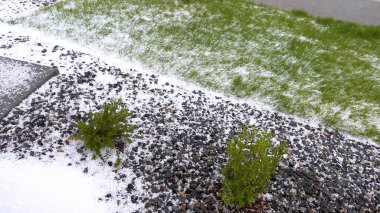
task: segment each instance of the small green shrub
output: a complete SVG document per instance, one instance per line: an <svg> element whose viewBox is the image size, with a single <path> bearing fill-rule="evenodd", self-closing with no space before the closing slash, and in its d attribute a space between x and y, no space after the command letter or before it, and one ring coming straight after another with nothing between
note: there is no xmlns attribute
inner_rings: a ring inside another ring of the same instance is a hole
<svg viewBox="0 0 380 213"><path fill-rule="evenodd" d="M101 154L101 149L108 147L113 149L115 146L115 137L123 137L126 141L131 142L132 133L137 127L134 125L128 124L126 119L133 114L125 108L121 106L121 100L115 101L112 100L110 103L105 104L103 109L101 111L93 113L91 111L89 118L89 122L87 123L80 121L78 123L78 135L74 136L74 138L85 141L84 142L85 147L93 151L95 159L98 155L104 162L104 159Z"/></svg>
<svg viewBox="0 0 380 213"><path fill-rule="evenodd" d="M287 150L287 144L283 142L275 148L270 141L272 135L270 133L264 132L259 135L257 130L245 128L233 139L227 142L227 152L228 160L226 166L222 169L222 173L224 176L222 183L223 187L222 198L225 203L232 205L238 208L249 206L257 200L260 194L266 192L269 185L271 177L274 173L279 162L282 156Z"/></svg>

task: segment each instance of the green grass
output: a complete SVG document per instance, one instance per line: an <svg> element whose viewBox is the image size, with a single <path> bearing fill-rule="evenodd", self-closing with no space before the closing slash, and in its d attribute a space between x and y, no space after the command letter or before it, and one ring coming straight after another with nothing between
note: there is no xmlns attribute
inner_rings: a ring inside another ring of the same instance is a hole
<svg viewBox="0 0 380 213"><path fill-rule="evenodd" d="M59 3L19 22L86 44L95 46L106 52L115 53L132 60L137 60L147 67L165 73L170 72L192 80L202 85L239 96L260 98L283 112L308 118L317 118L332 127L355 135L368 137L380 142L380 27L366 26L323 18L314 18L302 11L285 12L249 2L233 0L100 0L73 0Z"/></svg>

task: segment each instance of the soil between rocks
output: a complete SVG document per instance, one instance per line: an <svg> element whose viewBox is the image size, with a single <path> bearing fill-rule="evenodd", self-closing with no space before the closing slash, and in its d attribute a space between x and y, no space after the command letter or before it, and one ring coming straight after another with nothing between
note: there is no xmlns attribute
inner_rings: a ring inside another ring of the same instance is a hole
<svg viewBox="0 0 380 213"><path fill-rule="evenodd" d="M145 204L141 211L185 212L236 212L239 211L222 203L219 196L221 188L219 171L226 162L226 140L231 137L245 125L254 125L261 129L267 129L275 134L274 143L287 139L289 146L289 153L280 165L268 192L255 208L260 207L260 211L269 211L282 212L289 211L312 212L356 212L360 211L375 212L380 211L380 150L379 146L351 139L339 133L323 127L300 122L296 119L274 112L256 108L254 104L215 96L211 93L198 90L189 90L183 85L176 83L169 83L167 78L154 74L122 69L108 65L100 59L87 54L71 50L57 44L37 42L27 36L12 32L0 33L0 42L11 44L0 48L0 55L9 56L21 48L26 51L22 55L29 55L31 62L47 64L58 67L61 74L55 77L34 93L0 122L0 153L15 153L19 158L34 157L41 159L54 159L56 155L65 153L65 147L75 147L77 153L66 153L67 157L73 159L73 164L86 165L91 159L91 154L81 146L70 140L69 135L75 133L77 120L86 119L90 110L100 109L103 103L112 98L121 98L126 106L136 114L130 121L140 126L136 133L144 138L125 147L122 166L133 170L137 178L142 178L145 191L144 195L134 193L136 182L123 183L124 174L115 172L115 181L122 183L124 187L115 194L107 194L103 199L123 205L131 202ZM239 212L252 212L254 209L243 209ZM101 81L103 76L108 76L107 81Z"/></svg>

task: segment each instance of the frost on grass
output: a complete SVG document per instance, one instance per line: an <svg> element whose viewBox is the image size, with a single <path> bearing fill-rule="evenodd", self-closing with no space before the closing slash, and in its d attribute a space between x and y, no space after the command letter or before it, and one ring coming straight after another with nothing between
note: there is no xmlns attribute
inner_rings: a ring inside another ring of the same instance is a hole
<svg viewBox="0 0 380 213"><path fill-rule="evenodd" d="M352 26L346 23L330 22L277 10L243 1L188 1L168 1L158 0L146 2L134 0L122 1L80 0L73 4L69 1L64 1L31 17L20 22L60 36L64 36L83 44L142 63L146 67L165 73L173 73L196 81L202 85L246 97L260 97L282 111L305 117L316 117L327 124L354 134L380 138L380 130L375 125L380 116L379 59L380 40L368 32L372 29L359 26ZM329 107L338 107L337 111Z"/></svg>

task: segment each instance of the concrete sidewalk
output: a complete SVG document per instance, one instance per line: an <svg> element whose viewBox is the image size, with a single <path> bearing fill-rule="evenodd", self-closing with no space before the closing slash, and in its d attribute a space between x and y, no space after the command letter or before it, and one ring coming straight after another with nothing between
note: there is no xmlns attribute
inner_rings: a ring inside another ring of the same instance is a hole
<svg viewBox="0 0 380 213"><path fill-rule="evenodd" d="M0 119L6 116L9 111L16 106L49 79L59 73L57 69L36 64L11 59L0 56Z"/></svg>
<svg viewBox="0 0 380 213"><path fill-rule="evenodd" d="M337 19L368 25L380 25L380 0L252 0L258 3L261 3L273 6L277 8L283 9L287 10L298 9L306 11L312 15L316 16L325 17L331 17Z"/></svg>

